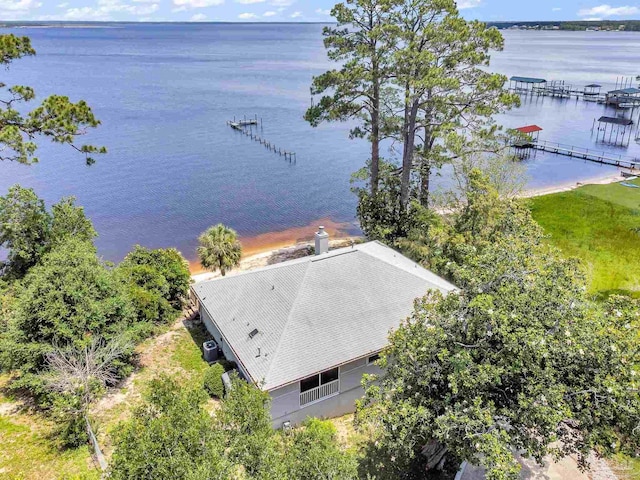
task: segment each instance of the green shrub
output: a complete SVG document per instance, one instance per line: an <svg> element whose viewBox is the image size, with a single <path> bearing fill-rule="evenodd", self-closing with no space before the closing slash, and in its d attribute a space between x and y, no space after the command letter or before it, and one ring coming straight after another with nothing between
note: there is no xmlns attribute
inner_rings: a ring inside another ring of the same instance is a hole
<svg viewBox="0 0 640 480"><path fill-rule="evenodd" d="M218 398L223 398L224 394L224 387L221 376L225 373L225 369L222 364L216 363L206 370L204 375L203 384L204 389L211 397Z"/></svg>
<svg viewBox="0 0 640 480"><path fill-rule="evenodd" d="M228 372L237 369L237 363L233 361L231 361L224 359L220 359L217 363L221 365L224 369L225 372Z"/></svg>
<svg viewBox="0 0 640 480"><path fill-rule="evenodd" d="M60 441L63 447L68 448L76 448L87 443L88 439L85 422L82 412L81 398L69 395L56 395L53 404L51 411L51 416L56 425L56 436Z"/></svg>

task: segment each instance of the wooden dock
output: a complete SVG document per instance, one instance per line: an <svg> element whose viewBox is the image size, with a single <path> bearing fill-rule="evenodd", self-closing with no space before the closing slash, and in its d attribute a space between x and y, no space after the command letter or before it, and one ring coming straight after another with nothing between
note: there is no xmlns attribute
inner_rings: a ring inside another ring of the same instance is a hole
<svg viewBox="0 0 640 480"><path fill-rule="evenodd" d="M296 153L278 147L258 134L258 125L260 128L260 132L262 132L262 118L259 122L257 115L252 119L236 120L228 121L227 123L233 130L238 132L261 144L270 151L281 156L290 161L297 162L297 157ZM255 133L253 127L255 126Z"/></svg>
<svg viewBox="0 0 640 480"><path fill-rule="evenodd" d="M538 151L546 152L569 157L582 159L591 162L623 168L636 170L640 168L640 158L630 157L612 154L608 152L596 151L573 146L565 145L558 143L543 141L538 141L529 145L528 147Z"/></svg>
<svg viewBox="0 0 640 480"><path fill-rule="evenodd" d="M255 120L243 120L241 121L231 121L227 122L229 126L231 126L233 129L240 130L247 126L257 126L259 121Z"/></svg>

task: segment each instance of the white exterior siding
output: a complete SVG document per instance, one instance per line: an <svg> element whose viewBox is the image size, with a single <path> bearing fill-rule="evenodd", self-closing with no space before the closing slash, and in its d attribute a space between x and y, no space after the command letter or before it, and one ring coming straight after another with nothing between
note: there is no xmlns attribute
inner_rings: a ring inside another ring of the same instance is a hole
<svg viewBox="0 0 640 480"><path fill-rule="evenodd" d="M363 396L364 392L361 385L362 374L379 374L382 370L374 365L367 365L367 357L351 362L340 367L340 393L300 408L300 386L298 382L273 390L269 392L272 398L271 416L273 428L280 428L283 422L288 421L293 425L297 425L303 422L307 417L331 418L355 412L355 401Z"/></svg>
<svg viewBox="0 0 640 480"><path fill-rule="evenodd" d="M249 378L242 366L227 343L222 336L220 332L205 309L200 306L200 316L201 320L213 338L221 348L224 356L227 360L236 362L240 374L245 380Z"/></svg>

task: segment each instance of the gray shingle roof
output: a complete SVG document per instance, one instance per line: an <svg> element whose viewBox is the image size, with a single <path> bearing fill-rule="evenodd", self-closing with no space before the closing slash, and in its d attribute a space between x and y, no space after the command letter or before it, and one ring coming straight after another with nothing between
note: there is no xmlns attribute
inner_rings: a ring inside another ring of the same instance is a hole
<svg viewBox="0 0 640 480"><path fill-rule="evenodd" d="M197 284L192 288L254 382L269 390L378 351L386 347L388 333L412 312L414 299L425 294L428 289L438 289L444 293L454 290L454 286L379 242L371 242L350 248L336 250L324 255L307 257L236 275ZM251 339L248 334L255 329L260 332Z"/></svg>

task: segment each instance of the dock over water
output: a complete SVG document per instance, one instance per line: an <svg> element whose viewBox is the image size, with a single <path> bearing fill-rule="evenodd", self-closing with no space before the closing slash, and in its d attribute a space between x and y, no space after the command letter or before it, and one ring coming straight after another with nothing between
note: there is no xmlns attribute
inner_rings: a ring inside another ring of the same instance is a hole
<svg viewBox="0 0 640 480"><path fill-rule="evenodd" d="M581 159L591 162L633 170L640 170L640 158L630 157L612 154L607 152L593 150L557 143L545 141L537 141L529 147L535 150Z"/></svg>
<svg viewBox="0 0 640 480"><path fill-rule="evenodd" d="M574 86L562 80L556 80L548 81L542 78L514 76L509 79L509 91L523 95L545 96L568 99L573 98L614 106L618 108L634 108L640 106L640 88L633 87L633 79L618 79L615 90L601 92L602 85L593 83L580 87Z"/></svg>
<svg viewBox="0 0 640 480"><path fill-rule="evenodd" d="M263 128L262 125L262 119L258 120L257 114L253 119L247 119L245 116L243 120L236 120L235 118L227 123L233 130L238 132L261 144L270 151L284 157L290 161L297 162L297 156L295 152L288 151L279 147L262 137ZM258 126L259 128L260 134L258 134ZM254 132L254 127L256 127Z"/></svg>

